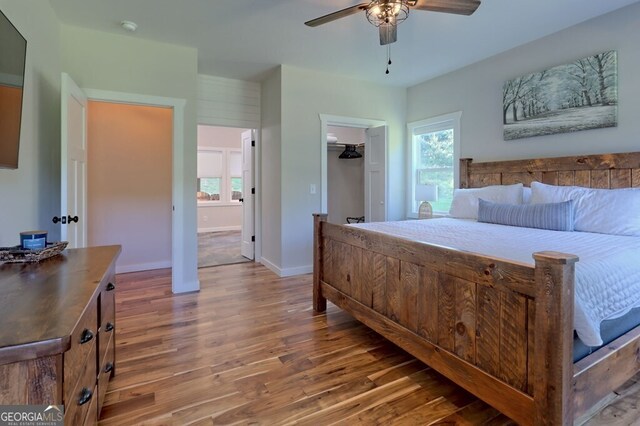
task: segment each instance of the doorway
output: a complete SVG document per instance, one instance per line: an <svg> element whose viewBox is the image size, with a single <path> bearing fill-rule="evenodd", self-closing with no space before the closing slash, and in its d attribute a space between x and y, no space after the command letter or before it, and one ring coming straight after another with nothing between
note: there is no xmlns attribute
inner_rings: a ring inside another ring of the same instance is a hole
<svg viewBox="0 0 640 426"><path fill-rule="evenodd" d="M68 74L62 72L61 97L61 211L64 217L73 215L69 210L79 207L82 212L86 204L86 177L84 160L86 160L86 99L127 104L159 106L169 108L173 110L172 136L172 195L171 258L172 292L177 293L190 292L199 290L199 282L197 274L197 260L195 255L197 243L196 238L190 230L197 227L189 212L195 212L195 202L193 206L185 200L185 187L186 177L192 169L185 168L185 99L173 98L91 89L80 89ZM80 219L80 223L74 218L74 223L62 221L61 234L62 238L75 233L77 229L86 230L87 220ZM86 238L75 237L76 247L86 247Z"/></svg>
<svg viewBox="0 0 640 426"><path fill-rule="evenodd" d="M201 268L253 261L254 255L254 196L255 191L253 175L254 162L255 130L249 129L204 125L198 125L197 179L198 241L198 267Z"/></svg>
<svg viewBox="0 0 640 426"><path fill-rule="evenodd" d="M327 198L327 222L335 224L360 223L365 221L364 180L365 174L364 169L366 153L365 148L365 129L361 128L338 126L328 126L327 131Z"/></svg>
<svg viewBox="0 0 640 426"><path fill-rule="evenodd" d="M360 149L363 156L363 188L364 216L350 216L354 222L360 219L366 222L386 221L387 215L387 149L388 129L385 121L320 114L321 126L321 208L323 212L329 213L329 146L340 142L336 132L342 132L346 142L354 138L360 138L355 149ZM358 128L364 132L364 136L355 136ZM338 224L347 218L340 217ZM348 142L339 145L354 145ZM344 216L343 212L337 214ZM360 189L356 189L359 194Z"/></svg>

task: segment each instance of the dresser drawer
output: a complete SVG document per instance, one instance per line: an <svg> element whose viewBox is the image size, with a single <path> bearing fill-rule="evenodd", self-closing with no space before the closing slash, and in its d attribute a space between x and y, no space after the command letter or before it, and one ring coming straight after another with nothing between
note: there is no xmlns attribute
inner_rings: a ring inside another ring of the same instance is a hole
<svg viewBox="0 0 640 426"><path fill-rule="evenodd" d="M96 405L92 400L97 399L96 390L96 366L95 362L96 354L96 345L92 344L86 362L80 366L80 375L76 385L71 392L69 398L65 400L65 417L64 421L65 425L83 425L85 418L94 418L94 424L97 417ZM91 407L93 407L94 412L90 413ZM88 414L94 417L87 417Z"/></svg>
<svg viewBox="0 0 640 426"><path fill-rule="evenodd" d="M94 396L91 400L83 425L88 426L96 425L98 420L98 408L97 410L98 402L98 398ZM96 385L92 394L97 395L98 390Z"/></svg>
<svg viewBox="0 0 640 426"><path fill-rule="evenodd" d="M98 325L97 304L97 300L93 299L87 306L84 313L72 333L71 338L71 347L64 355L64 397L65 403L70 399L71 393L75 388L79 378L83 372L86 365L93 368L93 376L96 377L96 345ZM88 360L89 353L93 350L93 356Z"/></svg>
<svg viewBox="0 0 640 426"><path fill-rule="evenodd" d="M115 354L113 346L116 339L111 338L106 345L105 356L101 362L98 378L98 398L97 402L98 406L98 414L102 407L107 389L115 367Z"/></svg>
<svg viewBox="0 0 640 426"><path fill-rule="evenodd" d="M114 292L109 292L103 291L101 295L101 320L98 345L98 362L101 362L105 356L108 342L113 339L116 327L115 316L115 296Z"/></svg>
<svg viewBox="0 0 640 426"><path fill-rule="evenodd" d="M108 294L115 295L116 285L114 268L111 268L106 275L106 279L102 282L100 290L103 295Z"/></svg>

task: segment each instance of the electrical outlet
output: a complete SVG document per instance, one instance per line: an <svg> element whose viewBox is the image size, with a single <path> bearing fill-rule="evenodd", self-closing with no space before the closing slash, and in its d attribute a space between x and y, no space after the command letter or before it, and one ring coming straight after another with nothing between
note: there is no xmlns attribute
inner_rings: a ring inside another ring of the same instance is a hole
<svg viewBox="0 0 640 426"><path fill-rule="evenodd" d="M314 184L310 184L309 191L310 194L312 195L316 194L316 185Z"/></svg>

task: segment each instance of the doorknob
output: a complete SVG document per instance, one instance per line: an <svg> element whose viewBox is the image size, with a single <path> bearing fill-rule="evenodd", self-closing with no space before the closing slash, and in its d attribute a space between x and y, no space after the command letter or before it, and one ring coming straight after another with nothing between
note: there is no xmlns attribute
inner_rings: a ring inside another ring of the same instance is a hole
<svg viewBox="0 0 640 426"><path fill-rule="evenodd" d="M244 199L243 198L239 198L238 202L239 201L240 202L244 202Z"/></svg>
<svg viewBox="0 0 640 426"><path fill-rule="evenodd" d="M78 223L79 218L78 217L77 215L72 217L71 215L68 215L68 222L69 224L73 222Z"/></svg>

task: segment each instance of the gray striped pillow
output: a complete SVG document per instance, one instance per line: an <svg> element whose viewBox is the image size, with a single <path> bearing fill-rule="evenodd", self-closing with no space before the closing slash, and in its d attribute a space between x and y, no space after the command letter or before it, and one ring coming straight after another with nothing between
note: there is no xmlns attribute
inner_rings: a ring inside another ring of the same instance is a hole
<svg viewBox="0 0 640 426"><path fill-rule="evenodd" d="M573 200L557 203L517 205L494 203L480 199L478 213L478 222L482 222L499 224L522 227L536 228L559 231L574 231L575 216Z"/></svg>

